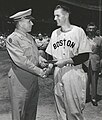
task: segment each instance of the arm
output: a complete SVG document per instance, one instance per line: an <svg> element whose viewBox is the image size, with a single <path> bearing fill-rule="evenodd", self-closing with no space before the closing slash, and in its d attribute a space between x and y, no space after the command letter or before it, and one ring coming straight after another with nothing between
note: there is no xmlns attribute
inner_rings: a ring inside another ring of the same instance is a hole
<svg viewBox="0 0 102 120"><path fill-rule="evenodd" d="M39 63L42 69L43 68L48 66L47 60L40 55L39 58Z"/></svg>
<svg viewBox="0 0 102 120"><path fill-rule="evenodd" d="M25 70L34 74L38 75L42 77L44 74L43 70L35 65L33 65L35 64L31 62L27 57L27 56L24 55L24 51L22 50L17 42L18 37L14 38L8 38L6 44L7 50L11 58L16 65Z"/></svg>
<svg viewBox="0 0 102 120"><path fill-rule="evenodd" d="M89 56L89 53L84 53L80 54L76 56L75 56L72 58L73 62L74 65L78 65L83 63L88 60Z"/></svg>
<svg viewBox="0 0 102 120"><path fill-rule="evenodd" d="M56 65L61 68L62 67L66 65L66 64L70 64L77 65L81 64L88 60L89 56L89 53L84 53L80 54L71 58L58 60L54 65Z"/></svg>

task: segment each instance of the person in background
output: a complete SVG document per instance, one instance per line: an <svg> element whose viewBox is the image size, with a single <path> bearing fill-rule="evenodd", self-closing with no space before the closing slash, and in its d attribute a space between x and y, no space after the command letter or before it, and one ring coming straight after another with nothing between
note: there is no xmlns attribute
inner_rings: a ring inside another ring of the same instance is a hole
<svg viewBox="0 0 102 120"><path fill-rule="evenodd" d="M36 42L39 50L39 54L43 57L47 59L47 54L46 56L45 50L49 42L49 39L48 38L44 38L44 36L40 33L39 32L37 39L35 39Z"/></svg>
<svg viewBox="0 0 102 120"><path fill-rule="evenodd" d="M80 27L70 24L70 20L69 19L70 15L70 11L68 7L61 5L57 5L55 9L54 10L54 19L57 23L57 25L59 28L53 31L51 37L50 41L45 51L53 57L53 59L50 63L50 69L54 67L55 67L54 74L54 82L55 84L54 89L55 103L57 116L58 120L84 120L83 111L85 107L86 93L86 87L87 75L82 68L82 64L89 59L89 54L91 51L86 35L83 29Z"/></svg>
<svg viewBox="0 0 102 120"><path fill-rule="evenodd" d="M92 50L92 54L91 52L90 55L88 63L88 75L87 90L87 96L86 94L87 99L91 97L91 101L94 106L98 106L97 99L97 88L98 80L100 69L100 61L102 58L102 38L97 35L96 34L97 27L96 26L93 22L92 22L88 24L86 30L87 34L87 38L90 43L90 46Z"/></svg>
<svg viewBox="0 0 102 120"><path fill-rule="evenodd" d="M96 36L98 36L102 38L100 30L96 30Z"/></svg>
<svg viewBox="0 0 102 120"><path fill-rule="evenodd" d="M47 61L39 55L38 49L34 39L33 38L31 34L28 33L31 32L31 31L33 24L32 20L34 19L31 15L32 9L27 9L29 10L22 11L15 14L9 17L15 22L16 27L13 33L8 36L6 42L6 44L7 50L12 62L12 67L9 72L8 75L9 79L8 80L8 87L10 95L11 100L12 114L12 120L35 120L36 118L37 106L39 91L38 81L38 77L46 78L46 71L45 69L41 69L40 66L46 66L45 62Z"/></svg>
<svg viewBox="0 0 102 120"><path fill-rule="evenodd" d="M102 56L99 57L101 57L100 64L100 68L99 77L102 77ZM102 39L101 33L100 30L96 30L96 36L100 37ZM101 49L101 53L102 53L102 47ZM102 54L101 54L101 55L102 55Z"/></svg>

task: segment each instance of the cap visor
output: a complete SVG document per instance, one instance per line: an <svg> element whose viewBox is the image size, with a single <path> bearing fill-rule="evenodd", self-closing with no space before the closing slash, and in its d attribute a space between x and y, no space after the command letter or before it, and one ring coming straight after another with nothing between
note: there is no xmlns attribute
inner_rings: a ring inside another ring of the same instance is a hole
<svg viewBox="0 0 102 120"><path fill-rule="evenodd" d="M31 16L27 16L24 18L29 19L30 19L34 20L35 18Z"/></svg>

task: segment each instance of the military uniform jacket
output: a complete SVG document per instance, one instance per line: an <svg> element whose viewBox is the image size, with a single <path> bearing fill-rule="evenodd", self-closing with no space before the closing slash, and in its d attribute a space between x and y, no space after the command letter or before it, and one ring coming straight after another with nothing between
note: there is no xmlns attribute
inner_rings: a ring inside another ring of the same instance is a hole
<svg viewBox="0 0 102 120"><path fill-rule="evenodd" d="M21 31L17 29L15 29L15 30L12 34L8 36L6 43L7 50L11 58L12 62L12 68L15 74L19 80L25 88L29 89L33 82L36 81L37 81L37 75L41 74L40 73L40 69L41 70L38 66L39 58L39 54L37 46L34 40L33 40L31 35L30 34L26 34ZM12 73L13 72L9 72L9 77Z"/></svg>
<svg viewBox="0 0 102 120"><path fill-rule="evenodd" d="M92 50L92 53L90 54L89 61L91 62L92 70L95 71L99 70L100 65L100 61L102 58L102 38L96 36L93 40L92 40L88 38L90 42L90 46Z"/></svg>

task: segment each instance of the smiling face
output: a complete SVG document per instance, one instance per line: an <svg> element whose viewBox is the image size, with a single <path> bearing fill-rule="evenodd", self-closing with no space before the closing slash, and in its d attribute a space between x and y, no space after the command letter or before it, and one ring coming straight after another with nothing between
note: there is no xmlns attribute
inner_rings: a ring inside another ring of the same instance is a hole
<svg viewBox="0 0 102 120"><path fill-rule="evenodd" d="M54 10L54 19L57 23L57 26L64 26L62 25L66 24L66 22L67 22L69 18L69 14L61 8Z"/></svg>

